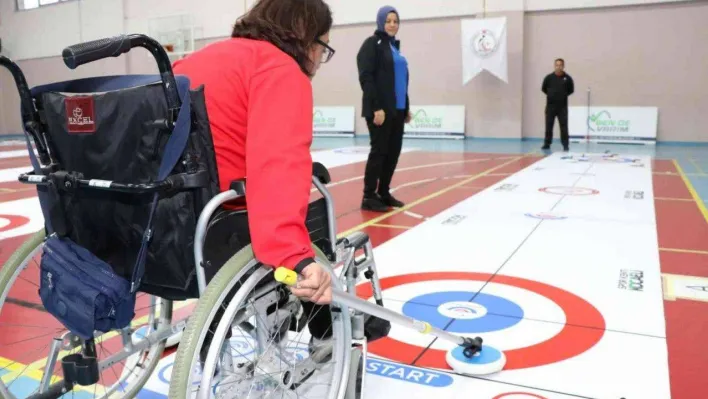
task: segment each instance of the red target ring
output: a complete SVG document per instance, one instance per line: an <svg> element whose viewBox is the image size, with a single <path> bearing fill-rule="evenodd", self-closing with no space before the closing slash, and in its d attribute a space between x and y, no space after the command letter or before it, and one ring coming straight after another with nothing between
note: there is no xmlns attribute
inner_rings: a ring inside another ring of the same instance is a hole
<svg viewBox="0 0 708 399"><path fill-rule="evenodd" d="M578 187L573 187L555 186L553 187L544 187L539 189L539 191L549 194L578 196L595 195L599 194L599 190L594 189L590 188Z"/></svg>
<svg viewBox="0 0 708 399"><path fill-rule="evenodd" d="M382 290L405 284L446 280L459 280L490 281L524 289L543 296L560 306L566 316L566 323L559 333L545 341L526 347L503 351L507 360L505 370L521 369L541 366L563 361L581 354L595 346L604 335L605 325L604 317L592 304L569 292L547 284L515 277L471 272L430 272L388 277L379 280ZM371 353L405 363L410 361L410 356L414 357L424 349L395 339L389 336L370 343L368 347ZM450 370L446 360L446 351L430 348L416 361L415 366ZM374 294L370 283L357 286L357 296L368 300ZM401 360L402 355L407 357Z"/></svg>
<svg viewBox="0 0 708 399"><path fill-rule="evenodd" d="M8 231L22 226L30 222L30 219L26 217L17 215L8 215L0 214L0 221L4 219L10 221L7 225L0 227L0 232Z"/></svg>
<svg viewBox="0 0 708 399"><path fill-rule="evenodd" d="M536 394L524 392L510 392L506 393L500 394L492 398L493 399L501 399L506 398L512 396L516 396L512 399L530 398L528 399L547 399L547 398Z"/></svg>

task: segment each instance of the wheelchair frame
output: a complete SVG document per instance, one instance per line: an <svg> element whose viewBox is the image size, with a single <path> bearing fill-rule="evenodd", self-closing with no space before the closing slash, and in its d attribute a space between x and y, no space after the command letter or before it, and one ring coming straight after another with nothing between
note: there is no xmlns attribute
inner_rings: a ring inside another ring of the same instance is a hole
<svg viewBox="0 0 708 399"><path fill-rule="evenodd" d="M324 198L328 222L328 232L331 254L326 260L332 265L324 265L332 277L333 288L354 293L358 280L363 276L372 283L376 304L383 305L371 241L364 232L356 232L340 239L336 238L336 220L333 199L326 186L331 180L328 171L322 164L314 163L312 183ZM176 84L167 55L160 44L145 35L120 36L67 47L63 52L65 65L72 70L82 64L109 57L116 57L138 46L147 48L157 59L170 112L169 125L175 121L179 100L171 90ZM148 374L139 378L137 384L125 397L133 397L147 381L161 357L167 340L184 330L189 318L176 324L172 323L173 301L159 298L160 305L159 319L151 312L148 322L148 335L135 343L130 325L120 330L124 350L98 362L97 367L101 371L134 355L155 346L154 358L147 369ZM52 165L49 147L44 141L30 92L21 69L6 57L0 56L0 64L12 73L20 95L25 133L35 143L42 166L41 174L25 173L18 177L19 181L26 184L45 185L55 180L57 171ZM85 341L68 331L52 341L46 369L40 384L39 393L29 397L33 399L59 398L78 385L83 385L81 375L75 382L69 377L50 385L60 350L70 350L81 346L85 357L93 358L97 356L93 339ZM211 198L199 215L195 233L194 257L199 295L201 298L208 286L205 277L203 248L211 216L225 203L245 196L245 180L233 182L230 189ZM364 314L357 310L339 306L348 343L342 341L345 363L337 366L342 370L337 399L344 397L348 381L350 347L358 345L362 350L362 364L366 364L366 340L364 328ZM66 180L80 189L135 193L153 193L168 189L183 182L169 178L152 184L121 184L80 179ZM22 272L22 264L16 264L36 254L45 238L44 228L28 240L14 253L0 272L0 282L3 275L11 272L10 282ZM13 397L0 380L0 396L7 398ZM270 267L259 265L259 276L274 271ZM335 273L335 266L342 264L340 274ZM0 290L0 308L5 299ZM154 306L159 299L154 297L150 300ZM363 256L357 256L358 250L363 250ZM365 373L365 365L362 372L362 385ZM338 308L334 302L331 307Z"/></svg>

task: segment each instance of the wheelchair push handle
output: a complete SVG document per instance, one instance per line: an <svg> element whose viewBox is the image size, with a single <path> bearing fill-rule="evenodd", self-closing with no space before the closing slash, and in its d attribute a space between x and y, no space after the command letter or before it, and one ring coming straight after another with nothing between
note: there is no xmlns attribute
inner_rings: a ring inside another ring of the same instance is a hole
<svg viewBox="0 0 708 399"><path fill-rule="evenodd" d="M41 135L39 131L39 123L40 119L34 107L30 89L29 88L24 74L17 64L5 56L0 55L0 65L8 70L12 75L14 80L20 97L22 121L25 129L32 137L35 143L40 159L43 164L48 164L50 159L46 144L41 139Z"/></svg>
<svg viewBox="0 0 708 399"><path fill-rule="evenodd" d="M158 68L163 79L163 86L167 99L167 103L170 110L175 111L180 107L179 95L170 60L163 46L153 38L142 34L132 34L128 35L120 35L72 45L67 47L63 50L62 55L65 65L72 70L84 64L110 57L118 57L136 47L142 47L148 50L153 56L158 64Z"/></svg>
<svg viewBox="0 0 708 399"><path fill-rule="evenodd" d="M85 64L105 58L112 57L117 57L127 52L132 48L130 39L125 35L121 35L115 37L105 38L73 45L67 47L63 50L62 55L64 62L68 68L73 69Z"/></svg>

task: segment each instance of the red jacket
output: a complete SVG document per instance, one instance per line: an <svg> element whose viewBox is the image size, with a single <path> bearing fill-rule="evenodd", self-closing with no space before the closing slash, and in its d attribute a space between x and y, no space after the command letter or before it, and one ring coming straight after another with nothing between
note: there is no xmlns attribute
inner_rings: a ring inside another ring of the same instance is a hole
<svg viewBox="0 0 708 399"><path fill-rule="evenodd" d="M313 116L313 98L311 82L292 58L270 43L245 39L228 39L210 45L175 63L173 68L176 75L185 75L190 79L192 88L204 85L207 109L214 144L221 191L228 190L232 180L246 177L246 194L250 233L255 256L261 263L275 267L282 266L297 270L313 261L314 255L305 222L310 197L312 169L311 147Z"/></svg>

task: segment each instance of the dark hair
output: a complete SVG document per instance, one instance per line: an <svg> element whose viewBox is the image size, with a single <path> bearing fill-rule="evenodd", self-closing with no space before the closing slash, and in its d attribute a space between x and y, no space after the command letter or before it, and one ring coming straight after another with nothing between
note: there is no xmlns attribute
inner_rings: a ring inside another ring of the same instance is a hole
<svg viewBox="0 0 708 399"><path fill-rule="evenodd" d="M553 62L561 61L561 64L562 62L564 66L565 63L563 58L558 58Z"/></svg>
<svg viewBox="0 0 708 399"><path fill-rule="evenodd" d="M333 21L331 11L328 5L322 0L259 0L251 9L237 20L233 28L231 37L236 37L268 41L295 59L304 73L309 76L311 63L308 54L311 45L315 43L318 38L330 31Z"/></svg>

